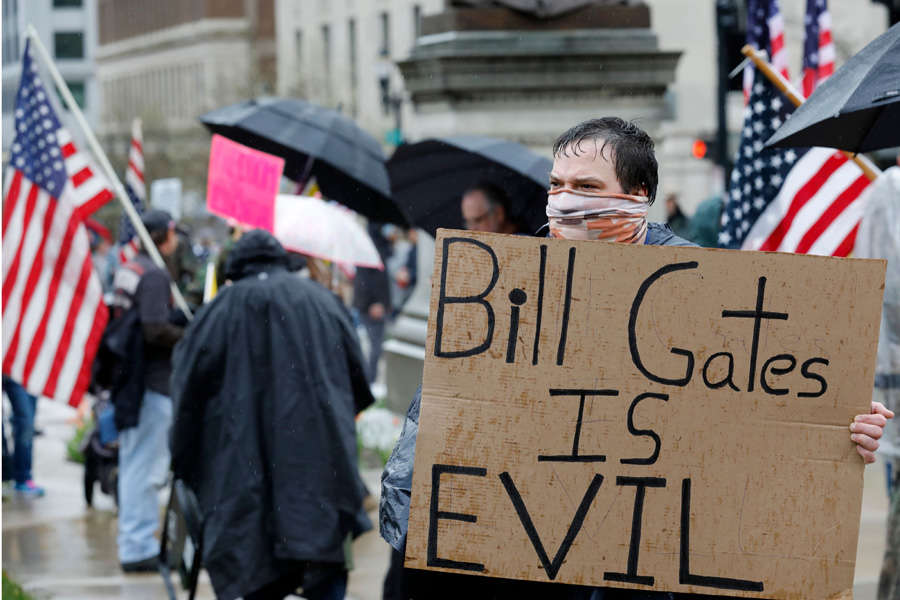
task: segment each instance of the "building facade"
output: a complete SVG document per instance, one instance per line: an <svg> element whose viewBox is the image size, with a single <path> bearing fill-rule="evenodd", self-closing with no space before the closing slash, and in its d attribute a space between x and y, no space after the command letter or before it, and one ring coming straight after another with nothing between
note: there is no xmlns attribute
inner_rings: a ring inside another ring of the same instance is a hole
<svg viewBox="0 0 900 600"><path fill-rule="evenodd" d="M21 60L26 38L26 30L29 24L34 26L40 39L47 49L90 124L96 125L101 113L101 101L95 74L95 62L97 47L96 0L2 0L2 110L3 154L5 158L14 133L13 110L21 72ZM45 83L50 84L49 75Z"/></svg>
<svg viewBox="0 0 900 600"><path fill-rule="evenodd" d="M355 119L362 127L388 145L394 145L397 125L405 131L409 122L415 115L405 93L403 80L395 63L407 56L419 34L422 16L438 13L446 7L447 0L276 0L277 74L277 90L279 95L299 97L339 110Z"/></svg>
<svg viewBox="0 0 900 600"><path fill-rule="evenodd" d="M343 111L390 147L398 120L395 109L399 108L400 123L407 138L435 135L416 125L424 117L411 102L395 63L408 58L420 30L420 17L439 13L453 6L452 0L276 0L277 90L280 95L302 97ZM681 52L674 81L668 88L666 117L656 135L660 165L660 198L669 193L677 193L683 208L689 215L701 201L723 190L724 173L709 160L698 160L691 154L694 140L714 135L716 130L717 82L717 39L714 0L645 0L651 12L651 26L662 50ZM887 28L887 12L885 6L871 1L847 2L830 1L838 66ZM790 70L793 77L799 76L806 0L781 0ZM728 122L735 146L741 126L743 99L741 92L730 92L728 102ZM542 143L525 142L539 151L548 152L553 140L549 138ZM652 208L655 219L664 218L662 201ZM457 120L458 134L476 133L465 129L465 120ZM560 132L573 123L561 118L556 128ZM521 124L511 124L510 138L514 139ZM644 119L656 123L660 115L647 114ZM641 123L642 114L627 114ZM390 89L385 95L384 81Z"/></svg>
<svg viewBox="0 0 900 600"><path fill-rule="evenodd" d="M197 118L207 111L249 98L274 92L275 42L274 0L98 0L99 45L97 51L97 79L103 102L100 130L107 148L120 161L126 154L131 121L138 116L143 122L145 159L148 178L179 177L189 195L202 196L205 186L210 137Z"/></svg>

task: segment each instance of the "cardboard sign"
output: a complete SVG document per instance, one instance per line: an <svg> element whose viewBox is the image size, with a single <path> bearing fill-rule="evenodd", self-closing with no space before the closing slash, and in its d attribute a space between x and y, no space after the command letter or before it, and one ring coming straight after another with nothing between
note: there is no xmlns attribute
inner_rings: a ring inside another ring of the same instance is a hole
<svg viewBox="0 0 900 600"><path fill-rule="evenodd" d="M207 206L209 211L220 216L232 218L245 226L261 228L272 232L274 220L274 204L284 166L284 159L245 146L218 135L213 134L208 175Z"/></svg>
<svg viewBox="0 0 900 600"><path fill-rule="evenodd" d="M849 425L856 414L869 412L885 269L884 261L567 241L441 230L438 234L405 566L505 578L622 588L764 598L834 598L851 592L861 507L863 463L850 439Z"/></svg>

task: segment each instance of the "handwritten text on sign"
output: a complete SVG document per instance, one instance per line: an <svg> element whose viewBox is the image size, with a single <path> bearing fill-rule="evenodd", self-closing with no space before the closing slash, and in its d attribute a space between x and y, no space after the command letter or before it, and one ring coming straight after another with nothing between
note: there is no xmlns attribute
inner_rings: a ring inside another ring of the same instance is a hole
<svg viewBox="0 0 900 600"><path fill-rule="evenodd" d="M284 159L245 146L218 135L213 134L208 175L207 207L210 212L233 219L246 226L261 228L271 232L274 226L274 204L284 166Z"/></svg>
<svg viewBox="0 0 900 600"><path fill-rule="evenodd" d="M852 415L868 411L884 274L884 262L787 255L579 242L442 231L438 234L406 557L406 566L528 580L764 598L830 598L852 588L864 466L848 437Z"/></svg>

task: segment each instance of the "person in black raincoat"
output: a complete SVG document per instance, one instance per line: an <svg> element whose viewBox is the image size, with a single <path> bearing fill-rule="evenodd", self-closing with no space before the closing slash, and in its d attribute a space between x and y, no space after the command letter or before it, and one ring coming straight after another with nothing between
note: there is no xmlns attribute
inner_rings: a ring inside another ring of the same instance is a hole
<svg viewBox="0 0 900 600"><path fill-rule="evenodd" d="M203 562L219 599L283 598L301 586L307 599L343 598L346 585L345 550L351 538L372 527L362 509L364 487L358 475L355 415L374 401L365 379L363 359L349 314L337 298L320 285L288 272L286 251L269 233L259 230L249 232L234 246L227 267L227 278L234 282L199 312L175 350L171 392L176 406L171 451L175 477L184 480L198 497L203 525Z"/></svg>

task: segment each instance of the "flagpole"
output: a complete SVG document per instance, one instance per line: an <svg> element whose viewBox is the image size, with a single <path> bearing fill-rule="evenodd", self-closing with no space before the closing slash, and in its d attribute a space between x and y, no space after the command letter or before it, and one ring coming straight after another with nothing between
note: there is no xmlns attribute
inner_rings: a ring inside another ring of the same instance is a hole
<svg viewBox="0 0 900 600"><path fill-rule="evenodd" d="M33 42L39 56L50 74L66 105L72 113L85 136L90 147L113 186L117 196L140 238L142 244L155 264L161 269L166 270L166 265L156 246L145 227L137 211L129 199L124 187L114 170L67 85L40 39L33 25L29 24L26 31L26 36ZM174 281L170 283L174 300L177 306L190 320L193 316L185 300Z"/></svg>
<svg viewBox="0 0 900 600"><path fill-rule="evenodd" d="M803 104L805 99L782 74L775 70L768 62L764 54L747 44L743 46L741 51L757 68L761 72L796 106ZM868 178L873 182L881 174L880 170L864 156L841 150L844 155L856 163Z"/></svg>

